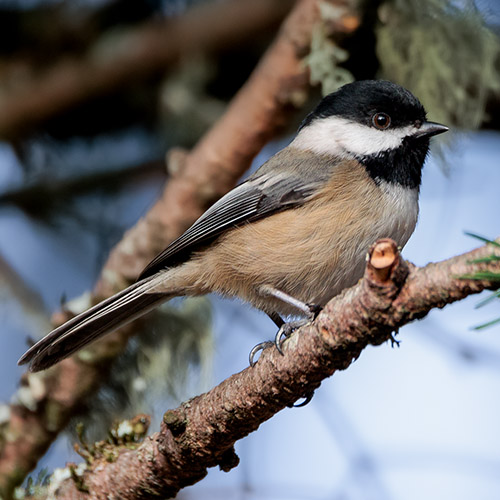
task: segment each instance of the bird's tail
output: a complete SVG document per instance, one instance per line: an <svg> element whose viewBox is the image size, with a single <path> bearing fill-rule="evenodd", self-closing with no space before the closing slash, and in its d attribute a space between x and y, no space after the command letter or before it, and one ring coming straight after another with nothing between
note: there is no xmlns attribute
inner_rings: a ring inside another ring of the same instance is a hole
<svg viewBox="0 0 500 500"><path fill-rule="evenodd" d="M30 371L38 371L48 368L63 359L69 356L87 344L148 312L156 306L172 297L175 293L170 294L154 291L158 276L152 276L138 282L71 319L48 334L34 345L19 359L18 364L30 363Z"/></svg>

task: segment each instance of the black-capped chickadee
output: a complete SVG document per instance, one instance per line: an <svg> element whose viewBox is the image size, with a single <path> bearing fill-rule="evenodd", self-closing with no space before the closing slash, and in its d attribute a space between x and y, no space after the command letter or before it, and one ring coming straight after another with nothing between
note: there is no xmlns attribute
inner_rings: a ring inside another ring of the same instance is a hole
<svg viewBox="0 0 500 500"><path fill-rule="evenodd" d="M264 164L251 176L219 200L147 266L136 283L63 324L31 347L19 360L20 364L29 362L31 371L46 369L101 336L138 317L172 297L200 295L215 292L228 296L237 296L265 312L279 325L283 323L281 315L311 315L314 304L320 307L342 290L356 283L363 273L367 248L379 238L390 237L403 247L416 226L421 172L429 147L429 137L448 131L447 126L427 121L424 107L408 90L388 81L360 81L346 85L323 99L312 113L306 117L293 141Z"/></svg>

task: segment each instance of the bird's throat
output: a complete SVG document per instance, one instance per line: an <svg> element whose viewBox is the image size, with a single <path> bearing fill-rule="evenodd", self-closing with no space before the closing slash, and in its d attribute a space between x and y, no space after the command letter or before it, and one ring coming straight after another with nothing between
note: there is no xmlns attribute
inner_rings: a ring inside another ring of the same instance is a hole
<svg viewBox="0 0 500 500"><path fill-rule="evenodd" d="M418 188L421 183L422 168L429 149L429 144L428 140L421 140L406 138L399 148L389 150L378 153L376 155L362 156L357 158L365 167L371 178L376 182L385 181L389 183L400 185L407 188Z"/></svg>

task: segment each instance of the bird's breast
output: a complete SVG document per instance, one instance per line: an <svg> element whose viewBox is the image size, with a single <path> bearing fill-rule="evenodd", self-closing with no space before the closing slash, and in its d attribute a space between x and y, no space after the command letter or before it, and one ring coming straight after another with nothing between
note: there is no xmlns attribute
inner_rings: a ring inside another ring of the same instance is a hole
<svg viewBox="0 0 500 500"><path fill-rule="evenodd" d="M305 302L322 305L345 288L354 285L363 274L366 254L370 245L379 238L390 237L403 247L415 228L418 212L418 191L385 184L377 185L368 175L363 167L356 168L349 165L343 175L337 175L312 199L301 206L280 212L230 231L221 237L218 243L205 253L201 254L200 279L210 290L241 297L267 312L275 311L285 314L295 313L289 307L273 299L263 298L259 292L261 285L269 285Z"/></svg>

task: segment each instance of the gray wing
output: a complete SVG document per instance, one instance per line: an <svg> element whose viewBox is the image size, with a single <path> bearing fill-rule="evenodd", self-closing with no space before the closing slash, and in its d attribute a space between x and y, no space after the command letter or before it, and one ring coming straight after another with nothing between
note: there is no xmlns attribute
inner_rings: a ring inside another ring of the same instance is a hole
<svg viewBox="0 0 500 500"><path fill-rule="evenodd" d="M300 205L312 197L327 182L336 163L332 158L318 162L318 158L309 153L301 152L298 159L295 154L292 159L286 148L274 156L247 180L233 189L213 205L184 233L148 264L138 279L143 279L165 268L180 264L189 258L190 254L228 230L244 223L254 221L276 212ZM277 166L276 162L280 162L280 169L272 168Z"/></svg>

